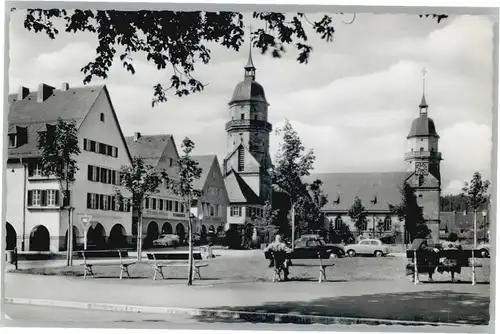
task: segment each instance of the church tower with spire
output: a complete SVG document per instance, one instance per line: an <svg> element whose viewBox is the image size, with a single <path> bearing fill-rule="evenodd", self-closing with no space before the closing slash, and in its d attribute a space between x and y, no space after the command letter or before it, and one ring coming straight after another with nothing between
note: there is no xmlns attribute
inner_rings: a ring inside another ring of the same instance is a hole
<svg viewBox="0 0 500 334"><path fill-rule="evenodd" d="M236 85L229 103L229 119L225 126L227 137L227 154L223 163L223 169L230 202L229 222L236 223L242 223L245 217L249 218L253 215L261 215L264 203L271 200L271 181L268 169L272 167L269 151L269 143L272 126L268 121L268 104L263 87L256 80L256 70L253 61L250 47L247 63L244 67L244 79Z"/></svg>
<svg viewBox="0 0 500 334"><path fill-rule="evenodd" d="M408 142L409 152L405 153L405 160L409 171L413 173L408 180L409 184L414 188L418 203L423 209L424 218L431 231L431 235L435 242L439 240L440 203L441 185L441 181L440 164L442 157L438 149L439 136L433 120L428 117L428 107L425 94L425 71L424 69L423 86L423 93L419 108L419 116L413 120L410 131L407 137Z"/></svg>

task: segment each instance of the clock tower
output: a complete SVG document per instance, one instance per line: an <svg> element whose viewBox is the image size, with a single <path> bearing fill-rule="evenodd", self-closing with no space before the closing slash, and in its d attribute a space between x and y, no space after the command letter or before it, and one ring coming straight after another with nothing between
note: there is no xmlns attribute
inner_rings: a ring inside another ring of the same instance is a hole
<svg viewBox="0 0 500 334"><path fill-rule="evenodd" d="M236 85L229 103L229 119L225 127L227 138L227 155L224 161L224 171L225 177L237 177L241 192L248 194L250 189L255 196L246 195L246 197L256 197L252 204L261 206L271 199L271 179L268 171L272 166L269 150L270 133L273 127L268 121L268 104L263 87L255 80L256 74L256 69L254 65L250 48L247 64L244 67L244 79ZM244 204L250 204L249 199Z"/></svg>
<svg viewBox="0 0 500 334"><path fill-rule="evenodd" d="M425 95L425 69L424 72L424 91L419 108L419 116L412 123L410 131L407 137L408 151L405 155L408 170L414 174L407 181L415 190L418 204L423 208L423 213L424 219L431 231L431 236L435 241L439 241L440 203L441 182L440 165L442 157L438 149L439 136L437 133L434 121L428 117L428 106Z"/></svg>

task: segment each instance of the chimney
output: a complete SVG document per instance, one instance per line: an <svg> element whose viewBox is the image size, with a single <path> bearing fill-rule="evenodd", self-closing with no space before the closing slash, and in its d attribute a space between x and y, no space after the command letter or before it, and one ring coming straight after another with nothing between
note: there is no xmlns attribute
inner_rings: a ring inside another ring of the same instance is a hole
<svg viewBox="0 0 500 334"><path fill-rule="evenodd" d="M139 132L135 132L134 135L134 142L137 142L141 137L141 133Z"/></svg>
<svg viewBox="0 0 500 334"><path fill-rule="evenodd" d="M19 90L18 97L18 101L22 100L28 96L30 92L28 87L21 86Z"/></svg>
<svg viewBox="0 0 500 334"><path fill-rule="evenodd" d="M62 83L61 90L61 91L65 91L69 90L69 84L67 83Z"/></svg>
<svg viewBox="0 0 500 334"><path fill-rule="evenodd" d="M42 83L42 84L39 85L39 88L37 94L37 102L39 103L43 103L48 97L52 95L55 88L53 87Z"/></svg>

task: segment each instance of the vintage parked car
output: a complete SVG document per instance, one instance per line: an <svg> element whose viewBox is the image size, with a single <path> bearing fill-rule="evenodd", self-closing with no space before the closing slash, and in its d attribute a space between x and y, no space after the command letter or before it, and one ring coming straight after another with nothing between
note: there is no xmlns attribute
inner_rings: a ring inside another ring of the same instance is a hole
<svg viewBox="0 0 500 334"><path fill-rule="evenodd" d="M482 243L484 244L479 244L477 247L480 251L481 256L484 258L490 258L490 249L491 247L489 243Z"/></svg>
<svg viewBox="0 0 500 334"><path fill-rule="evenodd" d="M170 234L161 234L157 239L153 241L153 246L158 247L167 247L171 246L175 248L179 245L180 241L180 239L178 235Z"/></svg>
<svg viewBox="0 0 500 334"><path fill-rule="evenodd" d="M380 257L389 254L389 248L383 244L380 240L376 239L365 239L358 242L359 243L346 246L346 253L351 257L358 255L374 255Z"/></svg>
<svg viewBox="0 0 500 334"><path fill-rule="evenodd" d="M318 252L322 254L322 258L328 257L333 258L341 257L346 256L342 245L331 244L327 244L323 239L314 235L305 235L295 241L295 248L293 253L293 257L298 259L303 258L313 258L317 257Z"/></svg>

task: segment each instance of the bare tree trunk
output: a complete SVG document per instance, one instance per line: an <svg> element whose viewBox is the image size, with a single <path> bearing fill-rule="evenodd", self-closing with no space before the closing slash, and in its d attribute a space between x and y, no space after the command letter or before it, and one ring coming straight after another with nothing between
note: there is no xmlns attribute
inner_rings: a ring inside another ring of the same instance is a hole
<svg viewBox="0 0 500 334"><path fill-rule="evenodd" d="M191 205L191 200L188 200L187 206L188 222L188 237L189 253L188 268L189 268L187 285L192 285L193 281L193 245L192 234L193 236L192 229L192 223L190 211Z"/></svg>
<svg viewBox="0 0 500 334"><path fill-rule="evenodd" d="M137 226L138 230L137 247L137 261L141 263L142 257L142 214L142 210L139 209L138 212L138 217Z"/></svg>

